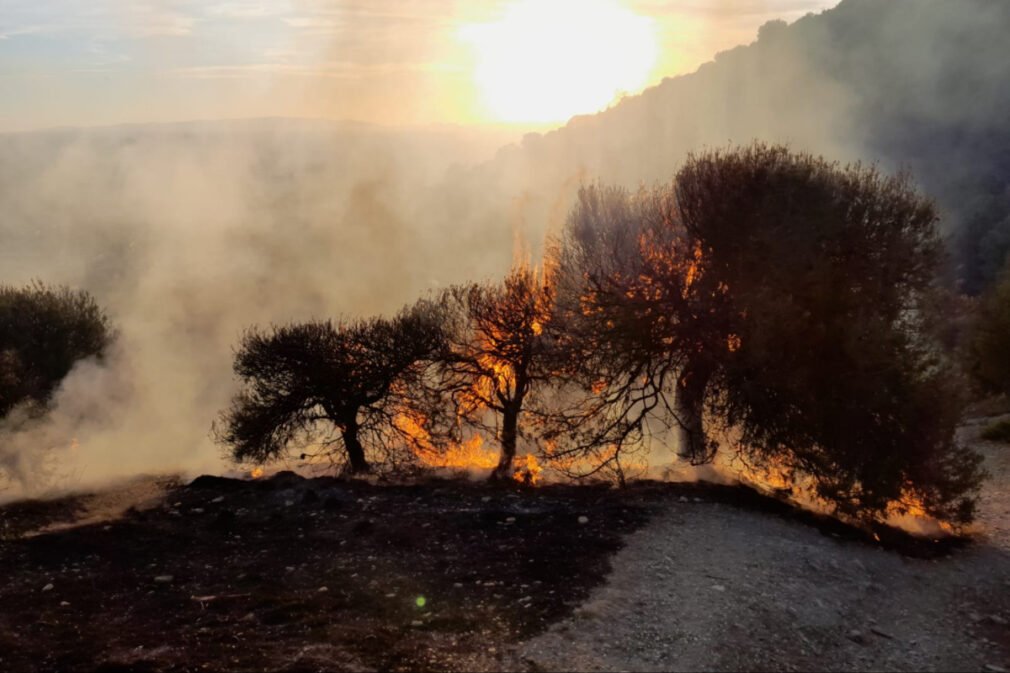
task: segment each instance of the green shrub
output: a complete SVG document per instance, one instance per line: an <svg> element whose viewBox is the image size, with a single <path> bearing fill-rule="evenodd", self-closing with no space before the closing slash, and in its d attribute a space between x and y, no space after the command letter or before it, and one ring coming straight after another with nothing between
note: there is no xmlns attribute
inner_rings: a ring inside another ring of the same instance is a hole
<svg viewBox="0 0 1010 673"><path fill-rule="evenodd" d="M52 287L36 281L22 287L0 285L0 417L4 417L16 406L27 403L45 407L59 384L78 361L90 357L101 357L113 337L108 318L89 293L64 287Z"/></svg>
<svg viewBox="0 0 1010 673"><path fill-rule="evenodd" d="M1010 443L1010 419L1004 419L990 424L981 432L981 438L986 440L1006 443Z"/></svg>

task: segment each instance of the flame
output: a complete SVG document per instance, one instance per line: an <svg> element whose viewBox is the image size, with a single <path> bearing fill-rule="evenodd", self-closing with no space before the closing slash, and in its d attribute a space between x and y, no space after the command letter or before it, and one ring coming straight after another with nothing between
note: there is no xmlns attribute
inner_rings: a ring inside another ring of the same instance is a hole
<svg viewBox="0 0 1010 673"><path fill-rule="evenodd" d="M515 461L515 470L512 477L518 482L530 485L535 485L539 483L543 468L534 454L528 454L518 457Z"/></svg>
<svg viewBox="0 0 1010 673"><path fill-rule="evenodd" d="M264 476L264 471L262 467L255 467L250 471L249 476L250 478L255 480L260 478Z"/></svg>
<svg viewBox="0 0 1010 673"><path fill-rule="evenodd" d="M734 464L726 467L738 480L764 490L774 491L800 507L831 515L837 515L831 506L816 495L815 487L811 479L791 469L783 462L777 462L761 467ZM908 486L902 490L900 497L887 505L881 522L914 534L936 537L954 534L958 532L952 524L929 514L921 497L916 495L912 487ZM879 536L873 535L879 542Z"/></svg>
<svg viewBox="0 0 1010 673"><path fill-rule="evenodd" d="M461 443L451 443L444 448L436 446L432 441L430 434L425 427L426 419L418 412L413 410L400 413L394 419L394 424L408 439L409 446L417 458L428 467L460 469L492 469L497 466L499 459L495 451L483 447L483 438L478 434L474 434Z"/></svg>
<svg viewBox="0 0 1010 673"><path fill-rule="evenodd" d="M921 497L917 495L909 488L904 488L898 500L892 501L888 506L886 512L888 523L914 533L936 536L949 535L957 532L949 522L937 519L928 513Z"/></svg>

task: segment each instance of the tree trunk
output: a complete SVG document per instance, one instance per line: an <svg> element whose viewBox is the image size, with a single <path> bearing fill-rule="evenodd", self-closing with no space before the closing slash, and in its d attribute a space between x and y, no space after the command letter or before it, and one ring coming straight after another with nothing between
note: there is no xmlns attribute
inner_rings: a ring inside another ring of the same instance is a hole
<svg viewBox="0 0 1010 673"><path fill-rule="evenodd" d="M370 471L370 467L365 457L364 450L359 439L359 426L356 417L345 420L342 431L342 435L350 466L350 470L352 474L356 474Z"/></svg>
<svg viewBox="0 0 1010 673"><path fill-rule="evenodd" d="M678 455L696 466L708 462L713 458L708 449L703 420L705 396L712 369L704 364L689 363L680 374L676 386L675 408L679 423L678 440Z"/></svg>
<svg viewBox="0 0 1010 673"><path fill-rule="evenodd" d="M501 450L499 463L489 476L491 481L505 480L512 476L513 464L516 453L517 443L519 409L506 407L503 414L503 422L501 438Z"/></svg>

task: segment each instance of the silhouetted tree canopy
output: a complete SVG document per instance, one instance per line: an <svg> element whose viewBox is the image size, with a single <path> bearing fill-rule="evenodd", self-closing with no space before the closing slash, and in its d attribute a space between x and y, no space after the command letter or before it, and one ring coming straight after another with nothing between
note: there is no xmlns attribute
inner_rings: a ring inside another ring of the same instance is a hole
<svg viewBox="0 0 1010 673"><path fill-rule="evenodd" d="M758 465L813 477L817 495L850 516L874 516L902 506L920 506L933 515L961 523L971 519L981 458L953 441L961 409L958 379L938 345L929 313L942 256L934 206L915 192L906 177L885 177L872 168L839 165L779 147L758 146L691 156L670 187L632 195L605 187L584 190L559 250L558 325L569 324L582 351L572 372L613 400L609 410L618 431L603 440L639 439L651 418L679 428L681 454L693 462L707 462L723 447Z"/></svg>
<svg viewBox="0 0 1010 673"><path fill-rule="evenodd" d="M65 287L56 287L34 282L24 287L0 286L0 417L6 416L15 406L32 403L42 409L49 402L55 390L77 362L88 357L100 358L113 338L108 318L90 294Z"/></svg>
<svg viewBox="0 0 1010 673"><path fill-rule="evenodd" d="M400 405L405 404L423 373L426 361L441 350L444 336L437 307L425 301L389 319L381 318L344 322L312 322L275 327L266 332L253 328L245 334L235 358L234 368L243 385L215 429L218 441L230 446L235 460L262 462L284 456L289 449L316 446L329 456L346 462L352 473L370 470L369 454L395 461L397 430L394 421Z"/></svg>

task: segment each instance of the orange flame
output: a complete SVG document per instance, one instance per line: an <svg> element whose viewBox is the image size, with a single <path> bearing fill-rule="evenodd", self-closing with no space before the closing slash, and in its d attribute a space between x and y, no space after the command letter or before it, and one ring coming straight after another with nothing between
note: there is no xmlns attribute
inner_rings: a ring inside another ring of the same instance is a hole
<svg viewBox="0 0 1010 673"><path fill-rule="evenodd" d="M492 469L498 465L497 453L483 447L483 438L478 434L473 435L461 443L452 443L443 448L438 447L432 442L430 434L425 427L425 419L416 411L399 413L393 421L397 428L409 438L409 445L416 457L428 467L460 469Z"/></svg>
<svg viewBox="0 0 1010 673"><path fill-rule="evenodd" d="M264 471L262 467L255 467L250 471L249 476L250 478L255 480L260 478L264 476Z"/></svg>
<svg viewBox="0 0 1010 673"><path fill-rule="evenodd" d="M512 477L518 482L530 485L535 485L539 483L543 469L535 455L531 454L527 454L517 458L515 462L515 470Z"/></svg>

